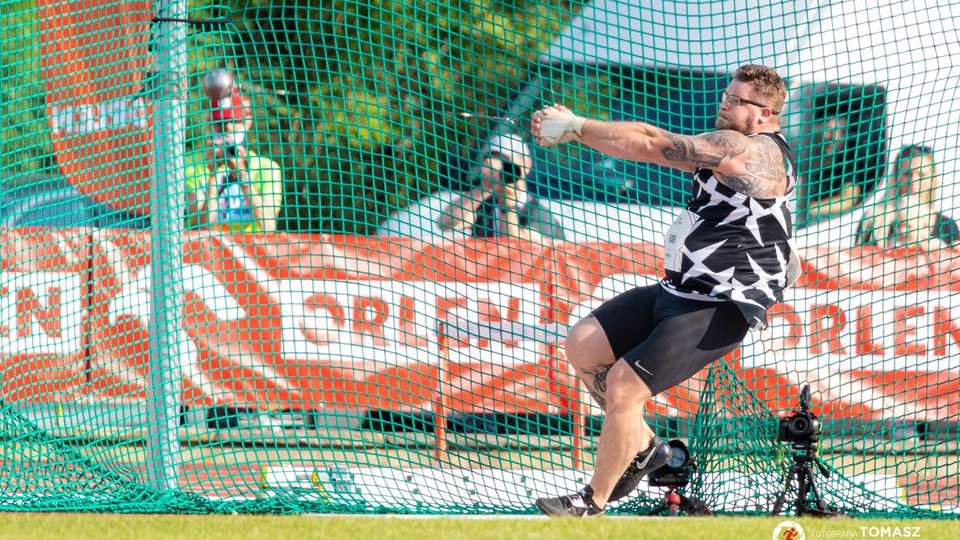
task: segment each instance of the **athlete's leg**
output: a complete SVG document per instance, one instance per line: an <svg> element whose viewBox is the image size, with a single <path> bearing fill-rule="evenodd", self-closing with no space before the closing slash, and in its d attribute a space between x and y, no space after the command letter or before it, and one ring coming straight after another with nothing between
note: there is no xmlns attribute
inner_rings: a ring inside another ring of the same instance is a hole
<svg viewBox="0 0 960 540"><path fill-rule="evenodd" d="M590 483L594 502L601 507L615 494L617 499L634 490L640 478L653 470L631 466L638 449L648 447L650 430L643 418L645 406L651 397L691 377L711 362L737 347L747 332L747 323L732 302L707 302L676 297L665 291L660 291L656 302L657 324L649 336L632 349L626 352L607 374L606 389L607 409L596 456L594 476ZM665 462L669 454L657 456Z"/></svg>
<svg viewBox="0 0 960 540"><path fill-rule="evenodd" d="M590 315L577 323L569 332L566 339L565 348L566 358L574 369L597 404L601 409L606 410L606 402L607 374L617 359L602 327L594 316Z"/></svg>
<svg viewBox="0 0 960 540"><path fill-rule="evenodd" d="M594 515L600 513L613 494L616 500L634 490L640 478L665 463L670 453L666 444L650 445L654 435L643 418L646 403L653 396L687 379L708 364L736 347L747 332L747 324L733 303L727 302L708 302L679 298L657 288L632 291L598 308L594 316L576 325L567 344L568 358L582 376L594 395L601 398L606 412L595 459L595 470L589 485L578 493L554 498L537 499L538 508L551 515ZM658 460L637 465L638 449L649 447L648 456ZM643 320L643 332L638 332L637 317ZM633 301L621 298L629 294ZM628 309L632 303L637 311Z"/></svg>
<svg viewBox="0 0 960 540"><path fill-rule="evenodd" d="M568 333L565 342L566 357L599 407L606 410L607 374L619 356L636 346L651 332L654 326L653 308L659 284L628 291L603 304L592 314L576 323Z"/></svg>
<svg viewBox="0 0 960 540"><path fill-rule="evenodd" d="M597 462L606 464L607 469L614 471L619 461L620 471L600 474L619 476L641 448L648 447L655 436L642 417L642 403L628 423L632 410L637 410L624 396L630 392L629 384L620 383L620 379L628 375L634 381L642 383L629 367L617 361L618 357L641 342L654 327L654 303L659 285L630 290L607 302L573 327L568 334L565 345L566 357L598 405L607 412ZM591 485L578 492L564 496L541 498L536 501L537 506L547 515L587 517L603 513L603 506L597 506L592 499ZM609 409L607 396L611 374L617 388L614 396L615 404L613 411ZM627 443L616 448L613 443L604 443L604 439L628 439ZM605 488L608 495L617 479L613 478ZM625 434L616 432L621 425L630 432ZM627 456L625 460L617 454L612 450L618 450ZM611 421L611 414L617 417Z"/></svg>
<svg viewBox="0 0 960 540"><path fill-rule="evenodd" d="M607 407L597 447L594 472L590 483L593 493L593 500L601 508L605 505L611 493L624 472L634 459L640 449L648 447L654 436L643 415L646 403L653 396L646 383L638 377L633 368L623 360L614 364L607 374L606 403Z"/></svg>

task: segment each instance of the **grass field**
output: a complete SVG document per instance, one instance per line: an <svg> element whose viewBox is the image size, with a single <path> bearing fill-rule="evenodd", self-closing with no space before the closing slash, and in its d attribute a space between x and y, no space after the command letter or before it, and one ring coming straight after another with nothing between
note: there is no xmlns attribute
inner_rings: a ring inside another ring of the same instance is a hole
<svg viewBox="0 0 960 540"><path fill-rule="evenodd" d="M543 517L458 517L209 515L203 516L0 513L0 539L119 540L189 539L270 540L319 538L335 540L372 539L378 540L409 539L423 540L484 539L606 540L653 539L770 539L777 525L789 518L725 517L704 518L606 517L589 520L550 520ZM226 494L258 492L257 463L354 463L369 466L408 467L430 459L429 448L386 448L376 445L341 448L279 446L275 448L218 447L212 444L184 447L182 457L194 476L184 475L184 480L193 491L202 483L199 474L211 473L216 481L206 480L209 490ZM797 520L804 528L804 537L785 540L901 538L960 539L960 521L909 521L846 519L821 520L804 518ZM903 475L924 471L935 471L939 478L950 479L960 475L958 456L953 449L945 454L911 455L909 461L897 456L837 454L825 456L825 460L844 474L877 473ZM569 466L569 452L563 449L533 447L522 450L507 448L502 450L459 448L450 452L447 463L456 467L539 467L545 462ZM83 447L85 452L111 467L143 463L142 449L136 445ZM23 455L33 453L44 454L49 449L8 444L5 448ZM249 479L228 468L248 464Z"/></svg>
<svg viewBox="0 0 960 540"><path fill-rule="evenodd" d="M560 540L707 539L770 540L777 525L788 518L720 517L696 518L599 518L587 520L532 518L410 518L383 516L209 516L50 514L9 514L0 514L0 536L3 540L36 539L92 540L117 539L155 540L164 539L241 540L247 539L278 540L288 539L375 540L412 539L424 540L525 539ZM794 518L803 527L805 540L828 539L916 538L944 540L960 538L960 521L912 521Z"/></svg>

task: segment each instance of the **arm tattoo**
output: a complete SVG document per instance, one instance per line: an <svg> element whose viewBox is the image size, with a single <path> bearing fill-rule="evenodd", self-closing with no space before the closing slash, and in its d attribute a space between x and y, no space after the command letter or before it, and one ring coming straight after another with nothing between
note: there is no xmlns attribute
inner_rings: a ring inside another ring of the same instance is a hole
<svg viewBox="0 0 960 540"><path fill-rule="evenodd" d="M605 410L606 406L605 392L607 388L606 381L606 376L611 366L602 366L591 369L585 369L581 372L590 378L585 382L589 392L600 408Z"/></svg>
<svg viewBox="0 0 960 540"><path fill-rule="evenodd" d="M713 168L720 164L723 159L738 156L746 151L746 146L743 140L728 132L720 131L706 133L697 137L684 136L678 135L662 130L662 135L670 141L671 145L663 149L662 154L669 161L680 163L699 168Z"/></svg>
<svg viewBox="0 0 960 540"><path fill-rule="evenodd" d="M735 190L748 196L760 198L772 198L781 195L786 178L784 167L784 158L780 149L774 142L762 137L753 153L752 159L745 163L746 174L733 176L727 175L722 177L723 183Z"/></svg>

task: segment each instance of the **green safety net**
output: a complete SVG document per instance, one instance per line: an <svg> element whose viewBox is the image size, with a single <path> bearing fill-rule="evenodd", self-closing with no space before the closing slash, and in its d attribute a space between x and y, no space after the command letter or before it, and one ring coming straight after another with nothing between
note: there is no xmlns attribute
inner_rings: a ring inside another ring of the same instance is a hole
<svg viewBox="0 0 960 540"><path fill-rule="evenodd" d="M527 126L533 110L556 102L592 119L642 121L683 136L712 130L723 94L737 66L753 63L775 67L789 85L780 124L797 157L795 239L804 274L770 315L769 329L750 332L740 348L647 404L646 419L661 437L685 443L691 458L610 507L611 514L658 514L671 487L717 514L803 513L821 498L832 511L861 516L956 518L960 513L960 314L955 215L959 69L953 54L960 17L948 0L777 2L482 0L452 2L355 0L246 2L78 0L0 0L0 507L3 511L465 513L536 513L535 498L573 492L589 480L603 416L564 358L563 338L570 325L615 294L659 279L663 236L692 193L689 173L609 156L576 142L545 148L533 142ZM520 202L519 228L495 211L480 225L489 191ZM818 493L802 491L789 475L797 467L814 479ZM804 404L820 425L794 442L789 428L804 428Z"/></svg>

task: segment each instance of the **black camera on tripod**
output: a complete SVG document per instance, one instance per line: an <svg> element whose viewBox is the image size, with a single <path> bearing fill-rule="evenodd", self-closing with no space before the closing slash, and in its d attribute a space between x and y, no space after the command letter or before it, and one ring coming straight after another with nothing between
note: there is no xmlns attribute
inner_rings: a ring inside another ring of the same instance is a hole
<svg viewBox="0 0 960 540"><path fill-rule="evenodd" d="M815 470L826 478L830 478L830 472L817 456L817 443L820 439L821 427L818 418L811 411L811 394L809 385L804 385L799 396L799 405L792 415L780 419L777 437L779 441L791 443L794 450L792 457L792 465L788 468L784 486L773 505L772 515L779 515L786 505L788 496L796 482L796 499L793 503L796 515L834 516L839 515L837 511L828 507L821 495L817 485Z"/></svg>
<svg viewBox="0 0 960 540"><path fill-rule="evenodd" d="M688 486L692 472L696 466L685 444L679 440L671 440L668 442L671 452L670 457L665 465L651 472L648 476L648 482L650 486L676 488Z"/></svg>
<svg viewBox="0 0 960 540"><path fill-rule="evenodd" d="M681 511L688 515L710 515L710 511L704 502L699 499L683 494L677 493L677 489L686 487L690 483L692 474L697 471L697 465L687 447L682 441L674 439L668 442L671 453L666 464L650 473L647 477L649 485L653 487L664 487L668 488L663 500L651 513L651 515L664 514L674 516L678 515Z"/></svg>
<svg viewBox="0 0 960 540"><path fill-rule="evenodd" d="M814 445L819 441L821 429L818 417L811 412L811 395L809 385L805 385L800 392L798 408L789 417L779 419L778 440L793 443L797 445Z"/></svg>

